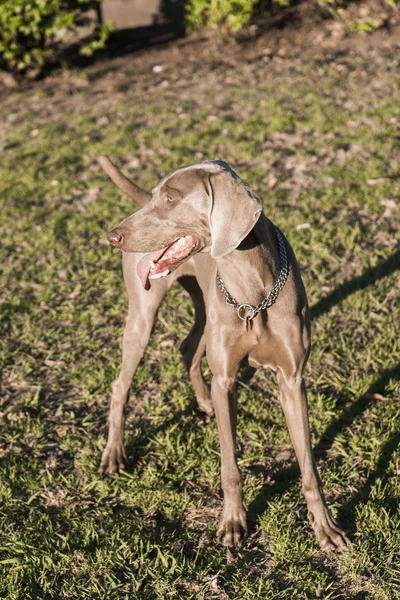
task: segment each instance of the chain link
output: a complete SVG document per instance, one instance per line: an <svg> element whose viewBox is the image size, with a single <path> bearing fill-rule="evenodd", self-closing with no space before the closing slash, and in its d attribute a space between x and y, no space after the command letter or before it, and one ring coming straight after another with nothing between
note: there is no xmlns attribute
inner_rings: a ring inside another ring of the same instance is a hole
<svg viewBox="0 0 400 600"><path fill-rule="evenodd" d="M270 293L256 306L245 303L240 303L235 300L226 288L218 272L217 273L217 283L225 298L226 304L236 309L239 318L247 323L251 320L262 310L269 308L275 303L280 292L286 283L288 276L288 266L286 246L282 235L279 229L275 227L278 245L280 268L280 272L276 281Z"/></svg>

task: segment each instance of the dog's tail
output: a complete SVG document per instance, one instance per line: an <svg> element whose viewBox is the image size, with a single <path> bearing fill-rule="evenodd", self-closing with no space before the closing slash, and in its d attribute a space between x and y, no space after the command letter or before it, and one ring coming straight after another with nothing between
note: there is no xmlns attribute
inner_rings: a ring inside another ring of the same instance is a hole
<svg viewBox="0 0 400 600"><path fill-rule="evenodd" d="M112 162L106 155L100 155L98 158L98 162L116 186L126 195L137 203L141 207L145 206L149 202L151 195L147 192L129 180Z"/></svg>

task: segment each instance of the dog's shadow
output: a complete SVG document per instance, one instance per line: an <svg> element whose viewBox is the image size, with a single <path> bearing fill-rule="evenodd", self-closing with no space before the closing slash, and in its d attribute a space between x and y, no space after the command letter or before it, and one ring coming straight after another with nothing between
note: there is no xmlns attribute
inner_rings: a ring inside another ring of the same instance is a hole
<svg viewBox="0 0 400 600"><path fill-rule="evenodd" d="M350 295L358 291L363 290L374 284L381 279L394 273L399 270L400 262L400 249L398 249L387 258L378 263L376 266L367 268L362 274L340 284L329 294L321 299L311 307L311 319L314 319L329 311L331 308Z"/></svg>
<svg viewBox="0 0 400 600"><path fill-rule="evenodd" d="M400 363L393 368L385 370L381 375L370 387L367 392L345 407L341 414L333 419L326 428L314 449L314 455L317 462L325 461L336 437L355 421L360 418L368 408L372 407L377 400L373 397L375 393L382 393L390 379L400 377ZM396 431L382 447L374 470L369 475L364 485L338 508L338 519L352 537L355 531L356 511L359 504L367 502L374 484L379 477L384 484L387 477L388 468L392 457L398 448L400 440L400 432ZM299 480L300 472L297 462L289 465L284 465L268 474L273 478L273 483L265 486L251 503L248 508L248 519L250 524L255 524L260 516L265 512L267 501L287 491ZM384 504L389 513L398 510L399 501L392 498L386 498Z"/></svg>
<svg viewBox="0 0 400 600"><path fill-rule="evenodd" d="M196 422L207 426L211 418L199 410L194 395L190 399L190 403L183 409L172 411L161 421L155 424L143 413L135 416L134 423L134 433L127 428L127 439L125 447L128 458L127 472L132 472L136 469L141 458L145 456L151 441L159 435L164 433L176 424L196 420Z"/></svg>

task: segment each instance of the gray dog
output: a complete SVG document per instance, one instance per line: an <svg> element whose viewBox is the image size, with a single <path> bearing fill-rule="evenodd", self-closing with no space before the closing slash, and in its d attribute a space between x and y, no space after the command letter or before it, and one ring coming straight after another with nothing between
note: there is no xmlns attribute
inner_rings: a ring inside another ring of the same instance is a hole
<svg viewBox="0 0 400 600"><path fill-rule="evenodd" d="M237 543L247 532L240 473L235 456L237 409L235 382L240 361L247 356L251 366L271 369L276 372L280 393L280 399L301 471L303 492L307 503L308 517L322 548L327 551L343 547L346 543L345 534L336 524L327 508L312 455L303 372L310 350L310 328L308 304L298 265L288 241L264 214L258 198L252 190L225 162L205 161L178 169L163 178L150 195L127 179L104 155L98 161L116 185L142 208L108 232L108 240L123 252L123 271L129 298L129 311L124 333L122 365L118 378L113 385L107 445L101 460L100 472L112 475L125 465L126 458L123 440L124 413L133 376L147 344L158 308L166 292L177 279L190 294L195 306L195 324L181 349L196 395L199 408L209 414L215 412L220 440L222 489L224 493L224 505L218 536L227 547ZM213 376L210 393L201 373L201 359L205 352Z"/></svg>

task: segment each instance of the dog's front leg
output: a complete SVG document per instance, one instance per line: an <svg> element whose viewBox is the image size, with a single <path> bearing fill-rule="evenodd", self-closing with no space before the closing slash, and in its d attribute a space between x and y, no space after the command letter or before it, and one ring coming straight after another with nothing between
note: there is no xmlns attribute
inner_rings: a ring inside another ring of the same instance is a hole
<svg viewBox="0 0 400 600"><path fill-rule="evenodd" d="M152 324L149 320L143 322L140 313L136 313L133 307L129 311L128 319L124 330L123 343L122 363L118 377L113 383L111 401L108 419L108 439L106 447L102 455L99 471L102 475L115 475L121 469L125 468L127 459L124 446L124 430L125 412L129 395L129 391L135 371L144 353L150 335Z"/></svg>
<svg viewBox="0 0 400 600"><path fill-rule="evenodd" d="M280 391L280 398L291 438L300 467L302 478L302 486L308 509L308 517L320 544L323 550L328 551L344 547L347 541L345 534L337 525L332 517L324 499L321 485L312 455L306 393L304 382L302 376L294 377L279 369L277 374Z"/></svg>
<svg viewBox="0 0 400 600"><path fill-rule="evenodd" d="M213 376L211 387L211 394L215 412L220 442L221 462L221 485L224 495L223 512L221 522L217 535L226 546L232 546L241 540L247 532L246 515L243 503L241 476L237 463L235 454L237 411L237 403L235 382L238 364L230 365L224 361L224 353L211 351L206 353Z"/></svg>
<svg viewBox="0 0 400 600"><path fill-rule="evenodd" d="M145 351L151 332L158 308L171 282L165 279L156 281L148 292L143 289L136 274L136 264L140 257L133 254L124 254L124 270L125 280L129 297L129 313L124 331L123 342L122 363L118 377L113 383L111 402L108 420L109 426L107 445L102 455L99 472L104 475L114 475L126 466L126 455L124 447L124 423L125 411L128 400L130 386L137 367Z"/></svg>

